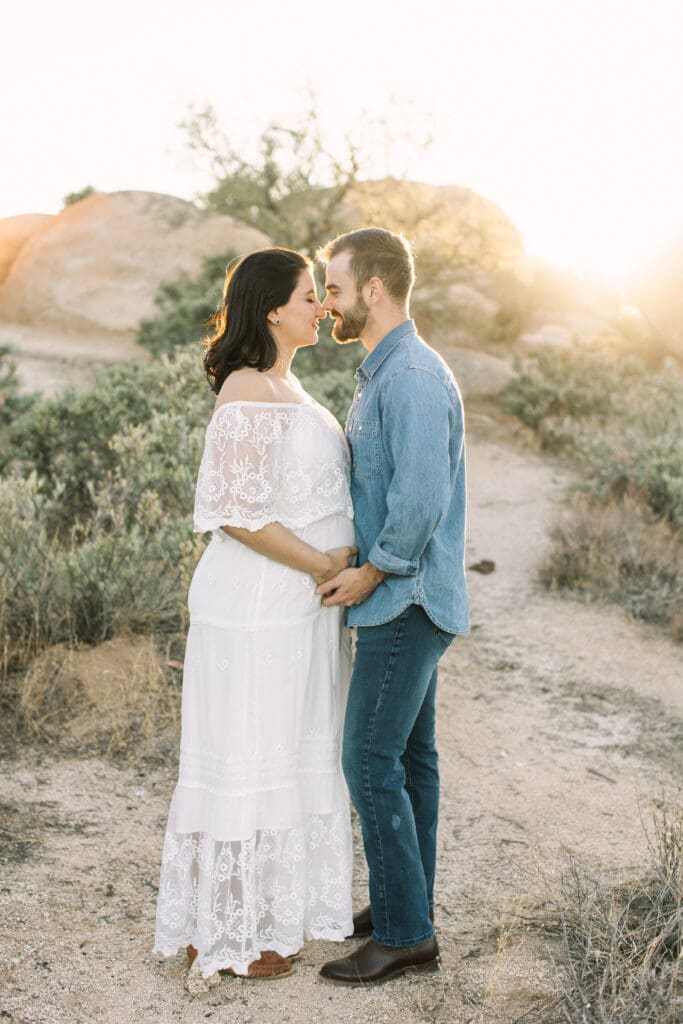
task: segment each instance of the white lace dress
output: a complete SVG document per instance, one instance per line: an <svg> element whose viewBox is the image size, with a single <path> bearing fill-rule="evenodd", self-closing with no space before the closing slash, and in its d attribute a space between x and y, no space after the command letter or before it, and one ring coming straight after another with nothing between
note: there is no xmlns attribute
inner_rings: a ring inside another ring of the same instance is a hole
<svg viewBox="0 0 683 1024"><path fill-rule="evenodd" d="M255 531L276 520L320 550L353 543L348 450L342 430L331 414L312 400L303 404L231 403L218 407L208 426L196 491L195 531L215 531L196 568L189 591L190 624L185 655L179 776L172 800L162 856L155 950L168 956L193 944L204 976L227 966L242 974L265 948L286 955L299 950L306 938L341 940L352 931L351 886L352 855L348 797L340 766L340 742L350 665L350 640L339 609L322 606L311 577L262 556L218 529L222 523Z"/></svg>

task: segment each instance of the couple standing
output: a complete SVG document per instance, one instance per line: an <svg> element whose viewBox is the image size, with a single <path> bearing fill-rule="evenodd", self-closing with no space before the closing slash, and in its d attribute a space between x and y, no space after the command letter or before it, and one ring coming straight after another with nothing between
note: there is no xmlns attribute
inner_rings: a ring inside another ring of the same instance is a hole
<svg viewBox="0 0 683 1024"><path fill-rule="evenodd" d="M214 532L193 576L189 594L190 623L184 667L180 767L164 843L157 915L156 951L170 955L185 947L205 977L217 971L255 978L286 976L305 939L368 938L351 956L324 964L321 977L343 985L384 981L407 971L438 967L433 911L439 781L434 725L437 663L455 635L469 628L464 570L465 476L462 402L448 366L419 337L407 310L414 277L412 252L403 237L374 227L339 236L319 254L326 267L326 299L320 305L309 261L293 251L274 248L247 255L228 273L223 303L203 361L218 401L207 429L196 494L195 530ZM289 370L296 348L316 343L319 320L329 312L335 321L333 336L338 343L360 339L368 353L356 374L357 386L344 435L333 417L307 394ZM359 815L369 872L370 905L354 916L351 905L352 852L348 797L343 775ZM343 609L348 627L357 627L354 669Z"/></svg>

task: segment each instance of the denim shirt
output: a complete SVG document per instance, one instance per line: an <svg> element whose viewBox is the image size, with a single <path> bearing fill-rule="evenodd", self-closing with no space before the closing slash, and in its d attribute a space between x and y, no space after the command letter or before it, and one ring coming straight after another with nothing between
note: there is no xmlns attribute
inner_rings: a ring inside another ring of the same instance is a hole
<svg viewBox="0 0 683 1024"><path fill-rule="evenodd" d="M421 605L437 627L452 633L463 633L469 629L468 602L464 566L466 495L463 406L457 384L444 360L418 336L413 320L407 320L387 334L356 371L357 386L345 429L352 453L351 489L360 566L367 561L389 574L366 601L347 610L348 626L369 626L389 622L412 603Z"/></svg>

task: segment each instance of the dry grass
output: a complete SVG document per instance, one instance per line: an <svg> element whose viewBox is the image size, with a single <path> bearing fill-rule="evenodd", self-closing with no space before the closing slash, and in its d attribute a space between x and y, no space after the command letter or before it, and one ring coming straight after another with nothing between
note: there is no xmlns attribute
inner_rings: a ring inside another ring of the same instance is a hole
<svg viewBox="0 0 683 1024"><path fill-rule="evenodd" d="M57 746L65 753L92 753L126 761L143 755L148 759L165 756L176 744L180 699L181 663L169 655L175 652L168 641L163 655L157 648L154 637L124 636L90 647L61 644L50 647L35 658L26 672L14 674L5 697L5 725L17 736Z"/></svg>
<svg viewBox="0 0 683 1024"><path fill-rule="evenodd" d="M611 500L605 505L596 505L583 493L574 502L566 516L553 532L554 545L541 569L541 579L548 585L618 602L636 617L668 626L674 639L683 642L683 545L680 535L664 520L657 520L638 497L631 494Z"/></svg>
<svg viewBox="0 0 683 1024"><path fill-rule="evenodd" d="M681 1024L683 1020L683 995L680 963L683 955L683 807L656 809L649 841L650 866L641 878L611 881L570 856L557 881L546 881L552 897L510 915L507 926L525 932L543 933L555 959L559 995L555 1013L547 1018L573 1024Z"/></svg>

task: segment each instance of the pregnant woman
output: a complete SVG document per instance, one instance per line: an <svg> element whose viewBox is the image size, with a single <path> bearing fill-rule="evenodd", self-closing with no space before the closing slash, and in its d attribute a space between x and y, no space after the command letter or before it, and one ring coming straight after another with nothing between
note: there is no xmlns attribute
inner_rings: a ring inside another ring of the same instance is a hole
<svg viewBox="0 0 683 1024"><path fill-rule="evenodd" d="M349 489L349 456L343 432L332 415L307 394L289 368L297 347L315 344L322 311L308 260L291 250L272 248L249 254L228 272L222 305L203 361L217 400L207 431L197 484L194 516L195 530L213 533L194 573L188 597L190 621L184 665L179 776L172 800L163 850L157 912L156 951L169 956L185 948L205 978L219 971L255 978L281 977L291 971L290 959L309 937L340 941L353 930L351 903L351 839L348 798L340 766L340 741L350 665L350 641L338 607L324 607L314 588L351 564L356 554Z"/></svg>

